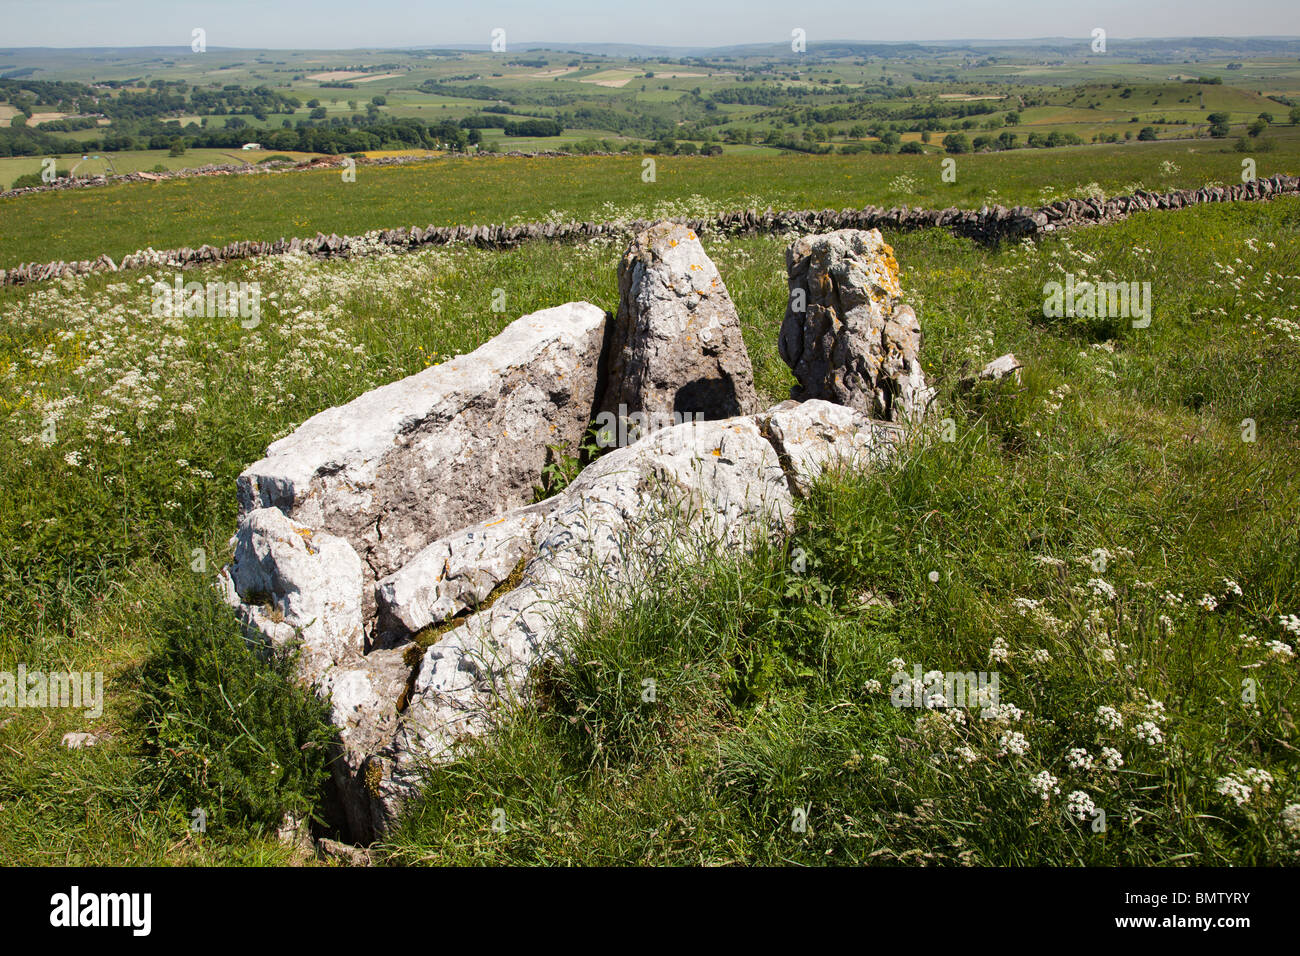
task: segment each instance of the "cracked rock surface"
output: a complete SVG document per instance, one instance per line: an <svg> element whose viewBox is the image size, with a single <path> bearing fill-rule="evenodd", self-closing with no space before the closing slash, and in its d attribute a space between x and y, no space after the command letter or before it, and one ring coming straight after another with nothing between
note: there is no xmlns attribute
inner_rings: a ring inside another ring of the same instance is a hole
<svg viewBox="0 0 1300 956"><path fill-rule="evenodd" d="M779 340L779 354L793 372L799 384L791 393L796 400L819 398L855 408L872 418L893 422L917 420L932 397L920 366L921 329L914 310L903 302L894 253L877 229L839 231L799 238L786 251L789 297Z"/></svg>
<svg viewBox="0 0 1300 956"><path fill-rule="evenodd" d="M548 444L575 448L593 416L606 326L606 313L590 303L575 302L523 316L475 351L373 390L346 404L319 413L268 448L266 457L247 468L237 479L241 518L259 508L274 507L301 523L346 539L365 563L367 612L374 606L369 584L396 570L433 539L529 501L548 456Z"/></svg>
<svg viewBox="0 0 1300 956"><path fill-rule="evenodd" d="M750 360L744 344L738 314L718 271L705 252L694 231L681 224L661 223L636 235L619 265L620 304L612 328L609 384L601 408L614 414L643 413L655 419L719 419L756 412L759 408Z"/></svg>
<svg viewBox="0 0 1300 956"><path fill-rule="evenodd" d="M409 700L391 744L371 757L362 776L376 829L382 829L416 788L429 767L454 757L458 741L490 731L496 719L529 696L528 677L539 662L561 652L565 625L584 592L595 585L613 592L652 575L657 562L673 549L688 556L748 547L759 536L788 532L794 500L824 468L886 461L898 440L899 428L871 421L852 409L820 401L784 404L764 413L712 422L690 422L663 429L590 465L564 493L550 500L532 535L531 554L519 586L469 618L424 652ZM504 517L509 526L519 512ZM538 511L525 509L530 522Z"/></svg>

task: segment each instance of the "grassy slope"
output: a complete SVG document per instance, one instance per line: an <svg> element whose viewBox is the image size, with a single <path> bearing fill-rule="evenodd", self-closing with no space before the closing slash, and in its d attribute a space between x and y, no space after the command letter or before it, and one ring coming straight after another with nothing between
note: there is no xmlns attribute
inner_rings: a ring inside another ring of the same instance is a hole
<svg viewBox="0 0 1300 956"><path fill-rule="evenodd" d="M1242 157L1223 142L1204 140L1038 150L958 157L956 183L942 182L939 156L873 156L737 155L657 158L657 182L642 182L642 157L590 157L526 160L500 158L448 159L394 168L361 168L354 183L343 183L339 172L297 172L270 176L202 178L31 195L0 201L0 268L30 261L94 258L104 251L116 258L146 246L160 249L336 232L354 234L377 228L538 220L555 213L567 218L609 218L694 213L751 206L782 208L859 207L866 204L927 206L1038 203L1097 184L1111 195L1142 185L1155 189L1238 181ZM1256 155L1259 176L1300 171L1300 129L1283 126L1273 133L1278 149Z"/></svg>
<svg viewBox="0 0 1300 956"><path fill-rule="evenodd" d="M56 168L61 172L77 166L77 176L124 174L139 171L152 171L160 165L169 170L193 168L207 164L231 165L238 164L253 164L273 155L290 156L297 160L310 159L315 154L258 150L189 149L183 156L171 156L168 150L140 150L108 154L113 166L103 160L104 153L94 153L102 159L82 162L79 155L60 157ZM7 157L0 160L0 188L9 188L20 175L41 172L42 157Z"/></svg>
<svg viewBox="0 0 1300 956"><path fill-rule="evenodd" d="M1259 862L1288 859L1278 812L1296 799L1296 666L1239 638L1284 639L1276 615L1300 612L1296 454L1300 436L1298 343L1266 320L1295 317L1297 201L1148 215L1022 249L985 250L937 231L892 237L927 335L925 356L958 439L914 451L899 469L826 488L803 508L797 540L809 559L807 574L793 575L783 551L696 571L670 568L659 585L671 596L597 618L546 686L553 708L512 724L502 745L442 771L387 851L395 861L698 861ZM357 262L263 261L223 267L212 275L260 280L267 303L262 326L250 334L229 320L151 318L146 285L104 277L0 294L0 491L9 505L1 517L0 667L105 669L109 706L98 722L60 711L20 711L0 729L0 857L15 862L265 862L292 858L266 834L282 802L311 792L313 724L307 702L265 712L275 678L259 678L207 588L234 522L233 477L275 437L314 412L485 341L513 315L580 297L612 309L618 247L537 245L502 254L460 249ZM994 634L1008 641L1001 694L1026 713L1013 725L949 730L888 706L890 657L947 670L986 670ZM785 295L778 239L709 244L741 312L760 390L777 400L792 381L773 348ZM1068 270L1152 282L1156 316L1147 330L1042 320L1042 284ZM958 373L1011 349L1028 361L1023 387L957 395ZM1273 788L1239 808L1213 790L1218 777L1249 767L1272 771ZM1071 772L1064 751L1107 744L1125 755L1119 773ZM1086 790L1109 815L1105 836L1065 818L1061 807L1072 789ZM89 728L112 739L88 752L60 748L61 733ZM1245 591L1211 614L1193 604L1204 591L1222 595L1225 576ZM1058 777L1062 794L1044 803L1026 784L1042 768ZM1104 733L1091 718L1102 703L1125 711L1125 731ZM1007 731L1023 731L1030 747L1023 757L996 756ZM1147 718L1164 728L1161 746L1136 743L1132 727ZM648 675L659 683L657 704L644 707L632 691ZM1015 612L1014 597L1037 599L1056 621ZM1258 708L1240 704L1242 676L1258 680ZM194 807L213 815L206 836L188 830ZM794 806L810 807L808 834L791 832ZM1114 552L1105 573L1084 564L1098 547ZM1095 576L1118 589L1115 603L1092 597ZM507 290L508 314L491 313L488 289ZM1257 420L1258 442L1241 442L1239 422ZM50 447L37 437L49 415L58 418ZM490 829L495 807L507 810L507 833ZM864 589L879 591L886 607L862 607ZM1147 696L1164 704L1164 719L1143 713ZM1066 560L1063 570L1038 565L1034 554ZM1166 589L1187 596L1176 609L1160 600Z"/></svg>

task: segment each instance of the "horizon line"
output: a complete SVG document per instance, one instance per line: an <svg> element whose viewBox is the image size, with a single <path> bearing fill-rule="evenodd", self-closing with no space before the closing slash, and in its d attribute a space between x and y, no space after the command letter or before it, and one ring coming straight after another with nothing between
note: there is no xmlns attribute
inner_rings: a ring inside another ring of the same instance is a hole
<svg viewBox="0 0 1300 956"><path fill-rule="evenodd" d="M446 43L403 46L315 46L307 47L210 45L207 52L222 50L236 51L337 52L345 51L410 52L423 50L446 49L468 52L491 52L489 42L450 41ZM818 45L844 44L866 46L957 44L1027 43L1065 40L1087 43L1089 36L1069 35L1023 37L966 37L893 40L867 40L840 38L806 41L809 50ZM520 41L510 45L515 47L614 46L702 51L786 45L784 38L709 45L664 43L641 43L616 40ZM1216 34L1194 34L1162 36L1107 36L1107 42L1194 40L1237 40L1300 41L1300 35ZM190 50L184 43L170 44L52 46L31 44L9 44L0 46L0 51L45 50L70 52L86 50ZM506 50L500 55L507 56L512 51Z"/></svg>

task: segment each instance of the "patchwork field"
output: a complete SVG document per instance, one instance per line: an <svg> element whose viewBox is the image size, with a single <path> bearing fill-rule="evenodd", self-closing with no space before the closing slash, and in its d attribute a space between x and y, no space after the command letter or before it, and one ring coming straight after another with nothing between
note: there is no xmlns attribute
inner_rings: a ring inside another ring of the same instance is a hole
<svg viewBox="0 0 1300 956"><path fill-rule="evenodd" d="M104 252L116 258L148 246L159 249L326 233L351 234L394 227L559 220L606 220L688 215L743 208L856 208L867 205L927 207L1039 204L1070 196L1127 194L1138 188L1161 190L1240 181L1243 156L1213 140L1183 143L1140 143L1055 150L1027 150L956 157L954 182L945 182L940 157L896 155L812 156L772 152L704 157L655 156L655 182L644 182L642 156L517 159L492 157L448 158L390 168L359 168L355 182L344 182L338 170L122 185L0 199L0 269L30 261L93 258ZM1255 157L1257 176L1300 172L1300 135L1281 137L1279 149ZM81 224L92 221L98 225L89 232Z"/></svg>

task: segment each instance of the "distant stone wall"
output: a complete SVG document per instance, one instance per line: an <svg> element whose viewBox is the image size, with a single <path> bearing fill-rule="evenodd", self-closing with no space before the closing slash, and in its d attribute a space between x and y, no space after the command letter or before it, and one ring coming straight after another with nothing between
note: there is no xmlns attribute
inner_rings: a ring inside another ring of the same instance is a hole
<svg viewBox="0 0 1300 956"><path fill-rule="evenodd" d="M701 235L722 234L733 236L820 232L847 229L907 230L939 227L985 243L1029 237L1068 227L1118 221L1133 213L1159 209L1177 209L1204 203L1268 200L1279 196L1300 194L1300 177L1280 175L1244 183L1160 193L1145 191L1106 200L1088 199L1061 200L1039 208L995 206L972 210L953 207L937 210L867 206L861 209L782 211L739 210L705 218L672 218ZM462 244L485 248L509 248L532 240L583 241L599 237L624 238L650 227L650 220L625 221L436 226L381 230L362 236L325 235L269 241L237 241L220 248L208 245L161 251L148 249L129 254L119 264L105 254L93 260L30 263L0 271L0 285L16 285L76 275L163 266L182 267L297 252L321 258L344 258L390 250Z"/></svg>
<svg viewBox="0 0 1300 956"><path fill-rule="evenodd" d="M214 164L155 172L137 171L123 174L59 178L51 183L0 191L0 199L15 197L36 193L137 182L229 175L246 175L341 168L346 164L343 156L323 156L309 161L282 160L273 162ZM484 156L536 158L541 157L563 157L580 155L610 156L619 154L598 151L582 154L576 154L562 151L511 151L496 153L463 153L449 152L445 154L462 158ZM391 166L430 161L430 156L419 155L388 157L362 158L353 160L357 166Z"/></svg>

